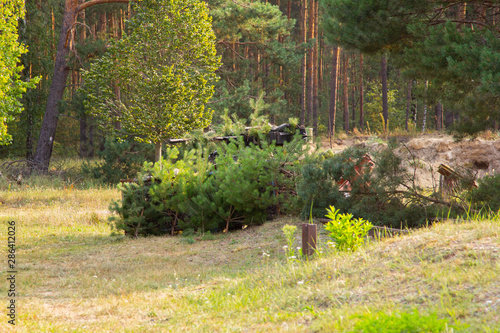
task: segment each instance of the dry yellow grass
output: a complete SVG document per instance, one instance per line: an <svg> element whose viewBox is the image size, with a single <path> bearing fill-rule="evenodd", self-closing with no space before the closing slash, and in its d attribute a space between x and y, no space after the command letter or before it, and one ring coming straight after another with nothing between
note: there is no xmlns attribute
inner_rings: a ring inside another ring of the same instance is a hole
<svg viewBox="0 0 500 333"><path fill-rule="evenodd" d="M155 237L130 239L112 234L106 222L109 200L120 198L119 192L113 189L70 190L25 190L0 193L0 241L6 244L6 221L15 220L17 224L17 255L18 261L17 288L19 293L17 332L228 332L237 331L260 332L339 332L349 330L357 319L352 316L367 312L419 309L421 313L435 312L452 323L456 320L466 323L470 332L494 332L500 324L500 221L479 221L461 224L445 223L413 232L407 236L375 241L353 254L326 253L309 261L286 263L282 247L286 243L281 231L284 224L301 224L297 219L285 218L256 227L233 233L198 237L193 245L181 237ZM0 331L12 330L5 317L0 322ZM1 298L6 301L7 283L0 283Z"/></svg>

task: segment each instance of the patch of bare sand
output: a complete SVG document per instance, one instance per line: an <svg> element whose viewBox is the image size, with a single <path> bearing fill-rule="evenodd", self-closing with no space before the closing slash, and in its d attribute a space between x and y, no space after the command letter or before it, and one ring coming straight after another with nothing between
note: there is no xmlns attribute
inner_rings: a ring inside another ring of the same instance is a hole
<svg viewBox="0 0 500 333"><path fill-rule="evenodd" d="M439 183L439 175L437 171L440 164L445 164L456 170L466 170L475 175L477 180L489 174L494 174L500 172L500 139L490 140L482 138L470 139L465 139L461 141L455 141L452 136L444 135L431 136L430 134L410 139L405 138L401 139L401 145L396 152L402 157L405 164L411 168L416 167L416 177L419 185L428 188L437 187ZM379 151L384 148L386 144L368 137L358 137L346 139L336 139L332 140L331 150L336 154L351 146L360 145L367 147L372 151ZM330 141L326 139L321 142L321 149L325 150L330 149Z"/></svg>

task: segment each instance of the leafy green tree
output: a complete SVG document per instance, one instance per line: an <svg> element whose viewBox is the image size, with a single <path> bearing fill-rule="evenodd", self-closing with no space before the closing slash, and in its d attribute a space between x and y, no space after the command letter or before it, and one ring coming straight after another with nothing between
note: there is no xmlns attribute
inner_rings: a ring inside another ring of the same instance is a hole
<svg viewBox="0 0 500 333"><path fill-rule="evenodd" d="M178 137L193 129L206 127L210 123L212 111L204 106L214 93L213 85L217 79L215 72L220 64L220 58L216 55L215 38L206 4L198 0L178 1L144 0L135 5L136 13L129 23L129 33L119 40L112 43L108 52L93 64L84 76L88 99L87 106L90 113L100 120L103 126L121 136L131 136L140 141L154 143L156 148L156 160L160 161L162 141Z"/></svg>
<svg viewBox="0 0 500 333"><path fill-rule="evenodd" d="M33 88L40 78L34 79L28 82L22 81L20 75L23 68L19 63L21 55L28 51L26 47L18 42L18 20L23 18L25 14L23 0L13 0L0 3L0 145L9 144L12 138L7 132L7 122L12 119L14 113L22 112L22 106L20 102L21 95L29 88Z"/></svg>
<svg viewBox="0 0 500 333"><path fill-rule="evenodd" d="M19 39L30 51L20 56L23 67L21 79L28 82L34 77L41 77L35 89L28 89L23 95L21 102L23 106L23 112L14 115L13 119L8 122L9 133L12 137L12 144L0 148L1 156L23 157L31 161L33 157L45 108L54 69L54 59L56 52L57 36L53 33L59 30L62 13L61 0L52 0L41 3L36 0L25 0L26 13L24 19L19 22ZM46 29L51 26L54 21L53 29Z"/></svg>

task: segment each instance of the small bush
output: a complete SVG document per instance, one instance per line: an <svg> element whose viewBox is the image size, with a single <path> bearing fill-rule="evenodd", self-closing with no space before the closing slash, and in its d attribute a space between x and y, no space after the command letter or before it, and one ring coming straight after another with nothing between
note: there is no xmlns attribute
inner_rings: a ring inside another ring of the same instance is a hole
<svg viewBox="0 0 500 333"><path fill-rule="evenodd" d="M399 312L388 314L381 312L375 314L369 313L357 317L361 320L355 324L354 329L348 332L353 333L399 333L403 332L412 333L439 333L448 331L451 328L459 328L460 324L452 326L453 325L448 325L448 321L445 319L439 319L435 313L427 315L422 315L415 309L414 311L409 313L405 312Z"/></svg>
<svg viewBox="0 0 500 333"><path fill-rule="evenodd" d="M471 190L470 195L470 200L472 205L475 209L479 209L486 208L493 212L498 212L500 209L500 175L495 175L493 176L487 176L479 180L478 187Z"/></svg>
<svg viewBox="0 0 500 333"><path fill-rule="evenodd" d="M286 224L282 229L284 235L287 243L284 247L286 258L288 262L292 262L298 257L296 256L301 256L301 252L299 248L296 254L296 252L295 246L294 248L295 242L295 235L297 228L296 226Z"/></svg>
<svg viewBox="0 0 500 333"><path fill-rule="evenodd" d="M89 175L94 179L110 184L116 184L122 179L126 179L134 177L142 168L144 161L154 160L154 145L142 143L132 140L120 141L114 138L107 137L105 142L103 151L99 152L99 157L104 160L96 165L87 163L82 166L83 173Z"/></svg>
<svg viewBox="0 0 500 333"><path fill-rule="evenodd" d="M117 213L119 217L112 216L109 219L114 230L124 230L126 235L134 237L150 235L160 235L168 232L168 227L171 223L171 219L166 212L160 211L153 206L149 191L151 187L150 182L144 182L145 175L139 174L137 183L127 183L118 186L122 194L122 201L113 201L110 205L109 210Z"/></svg>
<svg viewBox="0 0 500 333"><path fill-rule="evenodd" d="M327 215L325 216L331 220L326 224L325 229L330 232L328 235L335 243L335 248L339 251L356 251L359 247L363 245L365 238L372 227L371 223L360 218L355 220L351 214L339 214L335 207L331 206L327 211Z"/></svg>

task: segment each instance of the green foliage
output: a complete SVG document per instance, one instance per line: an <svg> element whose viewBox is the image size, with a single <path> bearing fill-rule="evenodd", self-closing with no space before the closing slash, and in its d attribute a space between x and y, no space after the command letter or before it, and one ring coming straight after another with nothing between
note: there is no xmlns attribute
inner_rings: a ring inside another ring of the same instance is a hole
<svg viewBox="0 0 500 333"><path fill-rule="evenodd" d="M209 200L213 189L210 180L214 167L208 160L207 150L203 149L193 149L189 151L185 151L183 156L179 156L179 150L175 147L167 150L167 157L162 163L160 168L159 162L154 165L149 164L149 170L158 183L152 187L151 192L155 209L164 212L169 212L173 219L173 223L183 230L189 229L204 232L208 230L217 230L219 226L218 221L214 216L212 208L218 210L217 202L213 203Z"/></svg>
<svg viewBox="0 0 500 333"><path fill-rule="evenodd" d="M285 212L292 210L293 204L294 178L286 175L293 175L295 166L302 152L301 139L297 137L295 141L282 147L267 144L266 140L260 140L260 146L252 144L246 146L242 138L238 140L222 146L215 161L216 167L211 176L201 187L203 193L203 197L197 197L197 202L209 216L209 220L214 219L225 222L224 229L228 228L230 223L239 222L249 225L262 223L268 218L269 214L273 214L277 211Z"/></svg>
<svg viewBox="0 0 500 333"><path fill-rule="evenodd" d="M294 248L295 242L295 235L297 228L296 226L290 225L286 224L288 225L283 226L282 230L285 237L287 243L284 247L286 257L288 262L292 262L297 258L296 251L295 246Z"/></svg>
<svg viewBox="0 0 500 333"><path fill-rule="evenodd" d="M154 153L154 148L150 145L138 142L131 139L121 141L114 138L108 137L105 142L103 151L99 152L99 157L104 160L96 164L91 162L85 163L82 167L82 172L90 176L94 179L110 184L116 184L123 179L129 179L135 176L142 168L144 161L153 159Z"/></svg>
<svg viewBox="0 0 500 333"><path fill-rule="evenodd" d="M381 151L371 153L375 162L372 172L367 164L363 162L368 150L362 147L351 147L332 157L326 156L318 156L302 167L302 175L298 183L298 193L304 203L301 216L308 217L312 200L314 201L313 216L322 217L324 210L333 205L342 212L350 212L354 217L366 219L375 225L385 226L398 228L403 227L418 227L426 224L427 218L436 216L440 207L427 199L423 190L415 185L413 169L402 161L394 152L394 147L389 147ZM352 189L348 190L339 188L342 180L349 180Z"/></svg>
<svg viewBox="0 0 500 333"><path fill-rule="evenodd" d="M433 313L426 315L421 315L416 309L411 312L397 312L389 314L381 312L375 314L371 313L368 313L364 315L358 316L359 320L355 325L353 329L348 332L355 333L374 333L378 332L397 333L405 332L410 333L432 333L448 332L449 329L458 328L462 325L448 325L448 320L438 318L437 314Z"/></svg>
<svg viewBox="0 0 500 333"><path fill-rule="evenodd" d="M461 121L456 127L459 133L474 134L484 129L493 128L494 121L500 121L499 112L494 112L500 100L499 52L500 46L498 30L492 28L476 29L466 26L460 26L456 23L449 22L433 27L418 25L414 29L417 40L411 49L405 49L400 58L401 62L413 64L405 73L417 79L430 79L431 84L435 86L433 95L429 96L431 101L441 99L448 107L462 114Z"/></svg>
<svg viewBox="0 0 500 333"><path fill-rule="evenodd" d="M5 145L11 142L12 137L7 131L7 122L13 119L13 114L21 112L23 108L20 100L23 94L29 88L33 88L39 82L40 78L32 78L31 81L23 81L20 76L23 66L18 64L22 55L28 52L27 47L18 41L19 36L18 31L18 20L23 20L25 13L24 0L13 0L0 3L0 103L0 145Z"/></svg>
<svg viewBox="0 0 500 333"><path fill-rule="evenodd" d="M178 1L145 0L135 3L135 14L129 22L128 33L120 39L112 42L108 52L94 63L85 75L89 112L96 117L104 127L123 136L132 136L138 140L150 143L159 143L170 138L176 138L193 129L206 127L210 123L212 112L204 105L212 96L217 78L214 72L220 66L220 58L216 55L215 38L206 4L198 0Z"/></svg>
<svg viewBox="0 0 500 333"><path fill-rule="evenodd" d="M491 176L486 176L479 180L478 187L471 190L469 194L469 198L473 207L476 209L480 209L485 208L493 212L499 212L500 208L500 176L499 174Z"/></svg>
<svg viewBox="0 0 500 333"><path fill-rule="evenodd" d="M144 215L151 213L153 218L164 217L162 225L156 225L153 234L163 233L175 229L191 229L201 232L227 230L244 225L260 224L270 217L279 213L294 212L297 202L295 191L295 180L299 157L303 154L302 139L297 135L295 140L282 146L267 145L266 140L260 140L261 146L251 144L247 146L243 139L220 145L214 165L208 161L209 150L202 148L187 150L181 156L177 148L167 149L166 158L159 164L144 163L143 174L150 174L153 180L147 196L127 196L137 198L138 202L134 204L132 198L112 207L121 217L122 221L114 224L119 228L126 225L128 229L139 228L151 217ZM137 193L138 189L123 186L124 196L129 192ZM131 205L132 212L129 212L127 205Z"/></svg>
<svg viewBox="0 0 500 333"><path fill-rule="evenodd" d="M389 45L404 43L404 39L408 34L408 24L414 21L416 17L410 13L415 10L422 10L429 6L426 2L415 0L410 0L403 3L396 0L324 0L322 2L325 11L324 20L324 25L328 38L332 43L339 44L351 49L357 49L369 53L376 52Z"/></svg>
<svg viewBox="0 0 500 333"><path fill-rule="evenodd" d="M354 219L353 218L352 214L339 214L339 210L332 206L327 209L327 215L325 216L331 220L326 224L325 229L330 232L328 236L333 239L335 247L338 251L356 251L359 247L363 245L365 238L372 227L372 224L368 221L363 220L362 218Z"/></svg>
<svg viewBox="0 0 500 333"><path fill-rule="evenodd" d="M225 136L235 136L243 134L258 138L260 133L267 134L271 129L269 122L269 116L264 112L268 105L264 101L265 92L261 92L257 99L250 99L250 104L252 111L247 119L238 117L238 113L229 114L229 110L225 109L224 114L221 118L222 122L218 125L213 126L214 130ZM247 132L247 127L251 128Z"/></svg>
<svg viewBox="0 0 500 333"><path fill-rule="evenodd" d="M382 103L381 82L373 82L368 84L366 95L365 97L367 101L364 105L365 114L366 114L365 118L369 128L372 132L384 133L384 123L382 113ZM388 113L390 116L390 120L388 125L390 129L399 127L404 129L405 114L403 114L402 110L396 107L396 96L398 91L394 89L388 91Z"/></svg>
<svg viewBox="0 0 500 333"><path fill-rule="evenodd" d="M267 208L277 203L276 197L273 194L275 187L274 183L276 180L279 169L273 169L277 166L272 159L272 149L265 149L268 147L259 148L253 145L245 147L242 139L240 142L227 144L225 152L216 159L217 167L215 175L217 185L216 197L225 198L226 203L230 205L228 210L224 216L226 220L239 220L248 224L263 223L267 217Z"/></svg>
<svg viewBox="0 0 500 333"><path fill-rule="evenodd" d="M349 207L349 203L345 195L339 191L335 182L341 179L344 173L352 174L351 171L354 168L355 162L360 161L366 150L355 148L350 148L340 154L331 156L327 155L315 156L311 158L309 162L304 164L301 173L301 177L297 185L298 189L298 194L304 202L302 216L305 218L309 216L311 212L314 217L322 217L326 208L333 204L343 210ZM314 203L312 210L311 208L313 201Z"/></svg>
<svg viewBox="0 0 500 333"><path fill-rule="evenodd" d="M489 12L482 6L470 6L464 1L458 1L452 10L441 10L447 4L442 1L424 1L412 0L402 2L398 0L322 0L325 11L324 26L330 41L335 44L369 53L380 52L389 52L393 63L403 70L403 75L409 78L428 82L434 93L426 95L427 103L432 104L440 101L455 112L460 112L461 116L457 128L461 132L470 134L493 127L494 121L500 121L500 117L496 110L500 98L499 75L500 58L499 54L500 44L498 25L495 12ZM457 18L460 5L466 7L466 18Z"/></svg>
<svg viewBox="0 0 500 333"><path fill-rule="evenodd" d="M291 113L297 111L298 105L293 104L294 99L282 97L287 94L298 94L300 90L297 70L305 48L295 43L292 35L294 31L295 19L289 19L281 12L279 7L268 2L260 1L255 1L242 4L238 2L229 0L209 0L212 15L214 19L214 30L219 42L217 48L218 53L222 56L222 65L218 71L221 78L217 85L211 105L214 109L214 122L220 122L225 110L229 110L238 117L249 118L254 108L251 104L251 100L256 100L263 91L267 91L262 100L265 104L265 113L279 122L287 119Z"/></svg>
<svg viewBox="0 0 500 333"><path fill-rule="evenodd" d="M121 202L114 201L109 205L109 210L117 213L120 217L112 216L109 219L114 229L124 231L126 235L134 237L150 235L159 235L164 234L169 231L167 228L171 218L164 212L158 211L152 204L152 200L148 190L151 188L150 182L145 182L145 174L139 174L137 182L126 183L118 186L123 196Z"/></svg>
<svg viewBox="0 0 500 333"><path fill-rule="evenodd" d="M35 89L28 89L23 95L22 101L23 112L14 114L12 119L8 122L9 133L12 137L12 144L0 148L1 153L10 155L30 158L34 152L34 148L45 109L49 89L53 72L55 54L56 50L52 47L57 41L50 28L52 18L56 19L54 29L60 31L59 23L63 10L58 1L50 0L38 9L40 3L32 0L27 0L26 5L26 14L24 19L19 21L19 39L30 51L21 55L21 63L24 68L21 73L23 81L29 81L34 77L41 77Z"/></svg>

